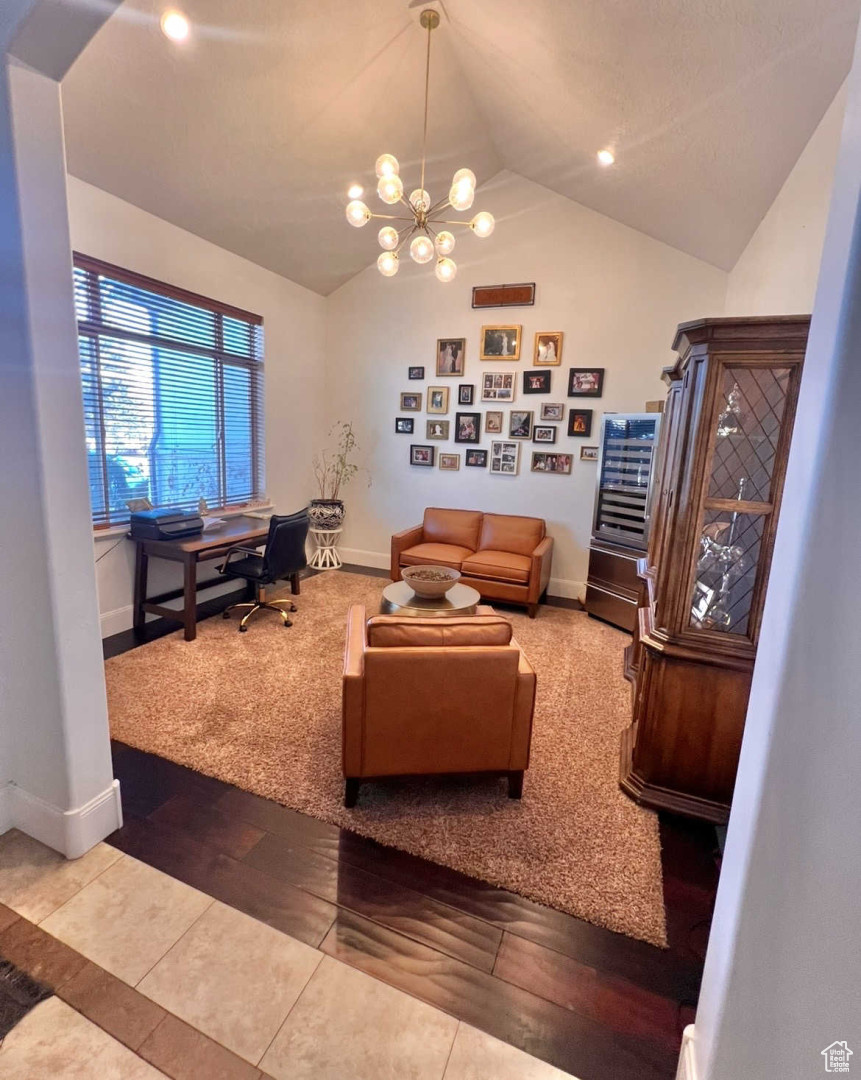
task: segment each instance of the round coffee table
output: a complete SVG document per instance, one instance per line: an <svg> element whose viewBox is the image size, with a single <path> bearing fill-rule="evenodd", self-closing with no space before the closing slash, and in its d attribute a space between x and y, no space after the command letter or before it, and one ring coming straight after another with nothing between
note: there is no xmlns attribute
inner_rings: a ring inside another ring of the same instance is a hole
<svg viewBox="0 0 861 1080"><path fill-rule="evenodd" d="M389 584L384 590L380 609L382 614L396 614L419 617L438 617L456 615L473 615L481 598L479 591L459 583L454 585L444 597L430 599L419 597L404 580Z"/></svg>

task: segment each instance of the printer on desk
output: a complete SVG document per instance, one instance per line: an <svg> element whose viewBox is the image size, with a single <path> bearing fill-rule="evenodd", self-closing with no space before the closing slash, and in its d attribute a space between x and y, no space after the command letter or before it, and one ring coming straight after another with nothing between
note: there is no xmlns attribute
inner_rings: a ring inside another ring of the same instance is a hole
<svg viewBox="0 0 861 1080"><path fill-rule="evenodd" d="M130 537L134 540L172 540L183 539L202 534L204 521L196 511L184 511L168 508L135 511L130 514Z"/></svg>

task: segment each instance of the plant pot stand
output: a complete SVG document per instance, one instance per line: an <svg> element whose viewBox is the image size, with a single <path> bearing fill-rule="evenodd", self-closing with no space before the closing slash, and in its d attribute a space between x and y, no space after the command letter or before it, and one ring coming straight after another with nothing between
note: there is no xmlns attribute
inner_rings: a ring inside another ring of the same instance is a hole
<svg viewBox="0 0 861 1080"><path fill-rule="evenodd" d="M325 529L309 528L317 546L309 562L309 567L320 570L340 568L343 564L337 548L338 539L343 531L341 528L335 529Z"/></svg>

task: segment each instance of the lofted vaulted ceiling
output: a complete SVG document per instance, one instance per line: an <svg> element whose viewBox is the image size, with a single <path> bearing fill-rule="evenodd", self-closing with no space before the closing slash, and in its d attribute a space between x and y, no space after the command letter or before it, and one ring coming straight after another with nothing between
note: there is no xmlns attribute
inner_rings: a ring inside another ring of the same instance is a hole
<svg viewBox="0 0 861 1080"><path fill-rule="evenodd" d="M446 191L453 169L468 164L482 181L506 168L719 267L730 269L752 234L848 72L860 0L446 0L442 25L433 38L428 188L435 197ZM69 170L73 175L325 295L376 259L373 229L351 230L342 215L349 183L364 182L373 209L384 209L372 191L374 159L385 150L398 156L408 191L418 185L426 37L403 0L181 0L193 27L191 40L179 47L159 33L159 18L167 2L126 0L82 54L63 82ZM594 154L605 145L615 149L617 165L601 170Z"/></svg>

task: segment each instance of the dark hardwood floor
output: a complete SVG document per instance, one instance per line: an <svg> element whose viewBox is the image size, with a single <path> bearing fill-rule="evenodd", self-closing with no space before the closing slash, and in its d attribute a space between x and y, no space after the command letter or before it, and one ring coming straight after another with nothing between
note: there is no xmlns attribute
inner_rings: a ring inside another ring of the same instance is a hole
<svg viewBox="0 0 861 1080"><path fill-rule="evenodd" d="M673 1080L682 1030L693 1018L718 874L714 829L662 814L660 821L669 948L663 950L605 930L446 868L379 844L156 757L115 742L114 767L121 786L126 824L109 838L109 843L227 903L585 1080ZM130 632L105 641L105 655L115 655L139 643ZM201 617L219 611L229 601L215 599L200 607ZM147 630L147 639L177 629L170 624Z"/></svg>

